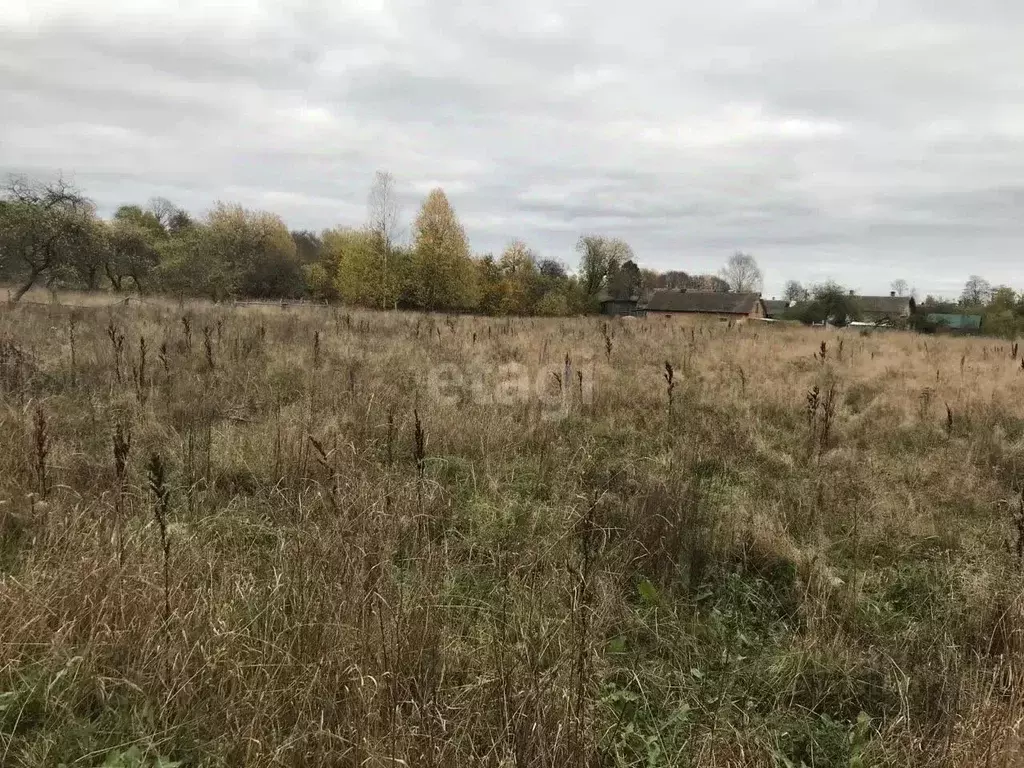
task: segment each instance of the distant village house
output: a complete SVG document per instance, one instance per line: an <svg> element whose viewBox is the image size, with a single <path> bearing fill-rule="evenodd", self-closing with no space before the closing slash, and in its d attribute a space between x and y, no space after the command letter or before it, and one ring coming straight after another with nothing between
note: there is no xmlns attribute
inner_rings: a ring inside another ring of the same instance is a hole
<svg viewBox="0 0 1024 768"><path fill-rule="evenodd" d="M791 304L788 300L781 300L771 299L769 300L763 300L766 312L766 317L772 319L776 319L780 317L790 308Z"/></svg>
<svg viewBox="0 0 1024 768"><path fill-rule="evenodd" d="M656 291L648 301L646 307L647 314L668 317L688 316L699 319L714 319L725 321L743 322L749 319L763 319L767 317L765 303L758 293L730 293L706 291L674 290Z"/></svg>
<svg viewBox="0 0 1024 768"><path fill-rule="evenodd" d="M609 316L640 316L644 314L641 295L637 293L615 296L604 290L598 298L601 308L601 314Z"/></svg>
<svg viewBox="0 0 1024 768"><path fill-rule="evenodd" d="M889 322L905 321L914 313L916 304L912 297L897 296L895 292L891 292L889 296L856 296L851 290L850 295L854 299L860 321L878 324Z"/></svg>
<svg viewBox="0 0 1024 768"><path fill-rule="evenodd" d="M598 298L602 314L609 316L631 316L658 315L666 317L687 316L696 318L743 322L749 319L773 320L779 318L792 308L791 302L784 300L766 300L756 293L737 293L679 288L656 290L645 300L636 282L612 285L605 289ZM904 323L914 314L916 307L914 298L897 296L894 291L888 296L860 296L851 291L850 297L855 305L857 324L886 325Z"/></svg>
<svg viewBox="0 0 1024 768"><path fill-rule="evenodd" d="M936 331L966 332L977 332L981 330L983 319L981 315L973 314L945 313L928 313L925 318L927 323L935 327Z"/></svg>

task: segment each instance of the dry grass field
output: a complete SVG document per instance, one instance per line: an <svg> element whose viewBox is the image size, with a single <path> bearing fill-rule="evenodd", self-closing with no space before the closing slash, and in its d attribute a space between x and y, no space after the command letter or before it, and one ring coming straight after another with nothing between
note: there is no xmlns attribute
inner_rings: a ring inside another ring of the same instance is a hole
<svg viewBox="0 0 1024 768"><path fill-rule="evenodd" d="M1024 369L1008 342L758 326L697 328L661 320L511 320L316 309L228 308L156 302L127 307L5 306L0 311L0 764L4 766L862 766L1019 766L1024 712L1021 577L1024 554Z"/></svg>

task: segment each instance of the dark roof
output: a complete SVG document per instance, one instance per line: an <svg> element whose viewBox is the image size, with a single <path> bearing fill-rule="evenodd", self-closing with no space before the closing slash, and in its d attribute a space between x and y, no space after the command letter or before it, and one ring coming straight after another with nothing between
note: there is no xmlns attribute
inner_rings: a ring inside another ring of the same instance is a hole
<svg viewBox="0 0 1024 768"><path fill-rule="evenodd" d="M651 312L674 312L728 314L747 315L751 313L760 299L758 294L750 293L744 294L704 291L661 290L654 293L648 301L647 310Z"/></svg>
<svg viewBox="0 0 1024 768"><path fill-rule="evenodd" d="M783 313L790 307L790 302L786 300L776 300L764 300L766 314L770 317Z"/></svg>
<svg viewBox="0 0 1024 768"><path fill-rule="evenodd" d="M885 296L855 296L854 298L862 311L873 313L896 314L909 314L911 307L911 297Z"/></svg>
<svg viewBox="0 0 1024 768"><path fill-rule="evenodd" d="M962 329L977 330L981 328L982 318L980 315L957 314L951 313L929 313L926 318L928 322L944 325L952 329Z"/></svg>
<svg viewBox="0 0 1024 768"><path fill-rule="evenodd" d="M641 300L640 294L634 294L630 296L615 296L609 293L606 289L602 289L597 296L597 301L602 304L612 302L629 302L636 303Z"/></svg>

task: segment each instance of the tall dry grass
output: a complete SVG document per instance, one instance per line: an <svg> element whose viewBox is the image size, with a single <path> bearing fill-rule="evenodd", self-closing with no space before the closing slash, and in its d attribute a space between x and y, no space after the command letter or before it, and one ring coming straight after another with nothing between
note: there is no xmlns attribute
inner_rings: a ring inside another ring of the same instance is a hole
<svg viewBox="0 0 1024 768"><path fill-rule="evenodd" d="M240 309L148 302L130 307L21 306L0 312L0 765L95 766L107 760L125 765L408 766L537 766L1016 765L1021 747L1021 554L1024 548L1024 370L1005 342L760 327L690 326L658 320L496 320L323 309ZM507 366L517 362L538 382L530 398L509 395Z"/></svg>

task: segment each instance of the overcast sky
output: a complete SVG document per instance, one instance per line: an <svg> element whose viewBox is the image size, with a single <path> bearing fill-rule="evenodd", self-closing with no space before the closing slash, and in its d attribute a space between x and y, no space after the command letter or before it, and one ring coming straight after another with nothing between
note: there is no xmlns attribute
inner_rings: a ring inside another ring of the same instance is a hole
<svg viewBox="0 0 1024 768"><path fill-rule="evenodd" d="M1024 8L1020 0L739 0L717 4L664 0L561 2L546 0L319 0L290 2L157 0L4 0L0 4L0 171L43 176L61 172L85 190L106 211L159 194L198 214L219 198L277 211L294 229L363 224L373 171L386 168L398 179L407 228L424 193L438 184L449 194L477 252L498 252L513 238L522 238L540 253L576 265L574 246L581 232L620 236L630 242L642 267L715 272L737 248L754 254L766 272L766 294L779 293L786 278L812 282L831 277L863 293L887 292L892 279L904 278L921 293L957 294L970 272L1024 289Z"/></svg>

